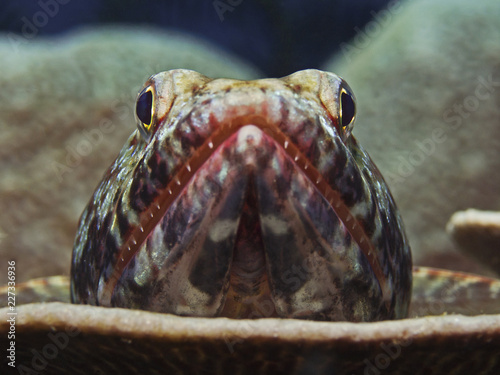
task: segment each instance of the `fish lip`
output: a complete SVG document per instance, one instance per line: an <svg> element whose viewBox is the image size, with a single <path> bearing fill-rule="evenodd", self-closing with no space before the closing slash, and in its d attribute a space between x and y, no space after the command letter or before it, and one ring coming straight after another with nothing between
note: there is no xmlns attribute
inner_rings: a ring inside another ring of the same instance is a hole
<svg viewBox="0 0 500 375"><path fill-rule="evenodd" d="M155 141L168 133L180 138L175 142L188 146L189 152L185 157L183 153L175 155L178 159L178 168L164 189L160 189L153 203L145 210L139 213L138 225L124 241L102 294L103 300L110 301L114 289L122 273L143 243L189 180L224 141L243 128L257 134L256 128L273 139L294 161L294 165L304 173L329 203L368 259L380 283L386 304L390 304L390 292L374 246L363 230L357 219L352 216L348 207L343 201L339 191L331 186L319 170L319 156L309 155L316 145L322 145L314 136L328 136L335 150L337 141L344 142L329 116L317 100L312 101L285 94L269 95L257 88L250 91L234 92L214 98L209 98L196 104L191 102L194 107L187 105L189 112L182 114L182 108L178 108L174 105L170 114L162 123L159 138L153 137ZM156 142L150 142L148 148L154 153L154 147L162 146ZM176 119L174 124L168 124L169 119ZM307 142L302 137L309 137ZM255 128L244 128L251 125Z"/></svg>
<svg viewBox="0 0 500 375"><path fill-rule="evenodd" d="M274 123L268 121L264 116L253 114L233 118L229 123L220 124L216 131L206 138L202 145L195 151L168 183L165 189L161 189L154 204L140 214L139 225L133 229L122 245L118 259L109 278L105 281L98 295L101 304L111 305L111 299L115 288L123 272L154 228L165 214L167 210L192 177L213 154L217 148L233 135L236 134L246 141L249 137L253 139L251 143L265 135L273 139L288 156L292 158L295 166L305 174L328 202L367 258L380 284L386 306L390 303L390 290L378 259L376 250L359 223L351 214L349 209L344 203L338 191L332 188L317 169L310 162L295 143Z"/></svg>

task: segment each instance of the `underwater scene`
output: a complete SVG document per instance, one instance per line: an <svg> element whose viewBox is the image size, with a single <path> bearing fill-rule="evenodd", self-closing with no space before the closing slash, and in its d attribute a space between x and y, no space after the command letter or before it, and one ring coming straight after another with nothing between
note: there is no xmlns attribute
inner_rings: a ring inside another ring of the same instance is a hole
<svg viewBox="0 0 500 375"><path fill-rule="evenodd" d="M4 0L0 7L0 340L4 352L0 373L33 374L500 374L500 1L422 0L309 1L227 0L149 1Z"/></svg>

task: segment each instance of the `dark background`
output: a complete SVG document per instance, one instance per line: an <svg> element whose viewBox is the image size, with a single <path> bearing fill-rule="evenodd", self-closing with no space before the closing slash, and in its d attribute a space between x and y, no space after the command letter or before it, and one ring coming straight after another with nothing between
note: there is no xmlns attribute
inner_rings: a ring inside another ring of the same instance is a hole
<svg viewBox="0 0 500 375"><path fill-rule="evenodd" d="M22 33L26 22L36 22L38 12L48 9L50 21L38 28L37 36L60 34L83 26L109 24L125 24L154 26L182 31L205 39L227 50L252 63L270 77L282 76L304 68L319 68L326 59L339 49L340 43L349 41L366 23L374 18L374 14L387 5L388 0L336 0L332 1L324 0L303 1L297 0L276 1L264 0L179 0L175 1L103 0L1 0L0 5L0 31Z"/></svg>

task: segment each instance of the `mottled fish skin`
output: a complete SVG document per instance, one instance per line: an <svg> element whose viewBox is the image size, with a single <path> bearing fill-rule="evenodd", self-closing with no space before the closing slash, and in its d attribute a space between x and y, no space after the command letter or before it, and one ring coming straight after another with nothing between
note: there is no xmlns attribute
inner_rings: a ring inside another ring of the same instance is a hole
<svg viewBox="0 0 500 375"><path fill-rule="evenodd" d="M133 133L108 171L81 217L73 253L71 294L73 302L125 307L194 316L225 316L237 318L278 317L329 320L369 321L406 317L411 296L411 256L400 216L388 188L376 167L351 134L352 123L343 126L340 117L342 93L351 93L347 84L334 74L315 70L304 70L283 78L246 81L223 79L212 80L196 72L185 70L174 70L153 75L144 86L153 93L153 119L151 128Z"/></svg>

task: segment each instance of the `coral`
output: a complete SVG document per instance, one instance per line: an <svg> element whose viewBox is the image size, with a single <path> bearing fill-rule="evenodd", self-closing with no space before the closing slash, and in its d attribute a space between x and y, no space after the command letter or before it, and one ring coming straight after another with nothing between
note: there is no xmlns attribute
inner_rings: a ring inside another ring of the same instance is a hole
<svg viewBox="0 0 500 375"><path fill-rule="evenodd" d="M500 27L498 21L500 3L495 0L484 0L472 3L466 0L418 0L405 2L395 2L386 11L377 13L352 41L341 46L341 53L323 67L344 77L353 89L358 99L358 118L354 128L355 135L377 164L392 190L406 225L416 264L483 273L487 273L483 266L460 253L446 234L445 224L452 213L469 207L491 210L500 208L500 83Z"/></svg>
<svg viewBox="0 0 500 375"><path fill-rule="evenodd" d="M4 34L0 40L0 64L2 71L0 78L0 162L2 174L0 181L0 263L6 264L6 258L17 260L17 282L45 275L68 274L77 220L101 177L136 126L133 113L135 96L150 74L174 68L191 68L213 77L254 78L259 74L256 70L215 47L178 33L132 28L103 28L85 30L62 37L45 39L39 38L20 45L13 44L10 36ZM6 283L6 271L1 275L0 284Z"/></svg>
<svg viewBox="0 0 500 375"><path fill-rule="evenodd" d="M458 212L452 215L447 225L447 231L458 245L461 250L466 254L475 258L482 264L498 274L500 274L500 212L482 211L471 209Z"/></svg>

